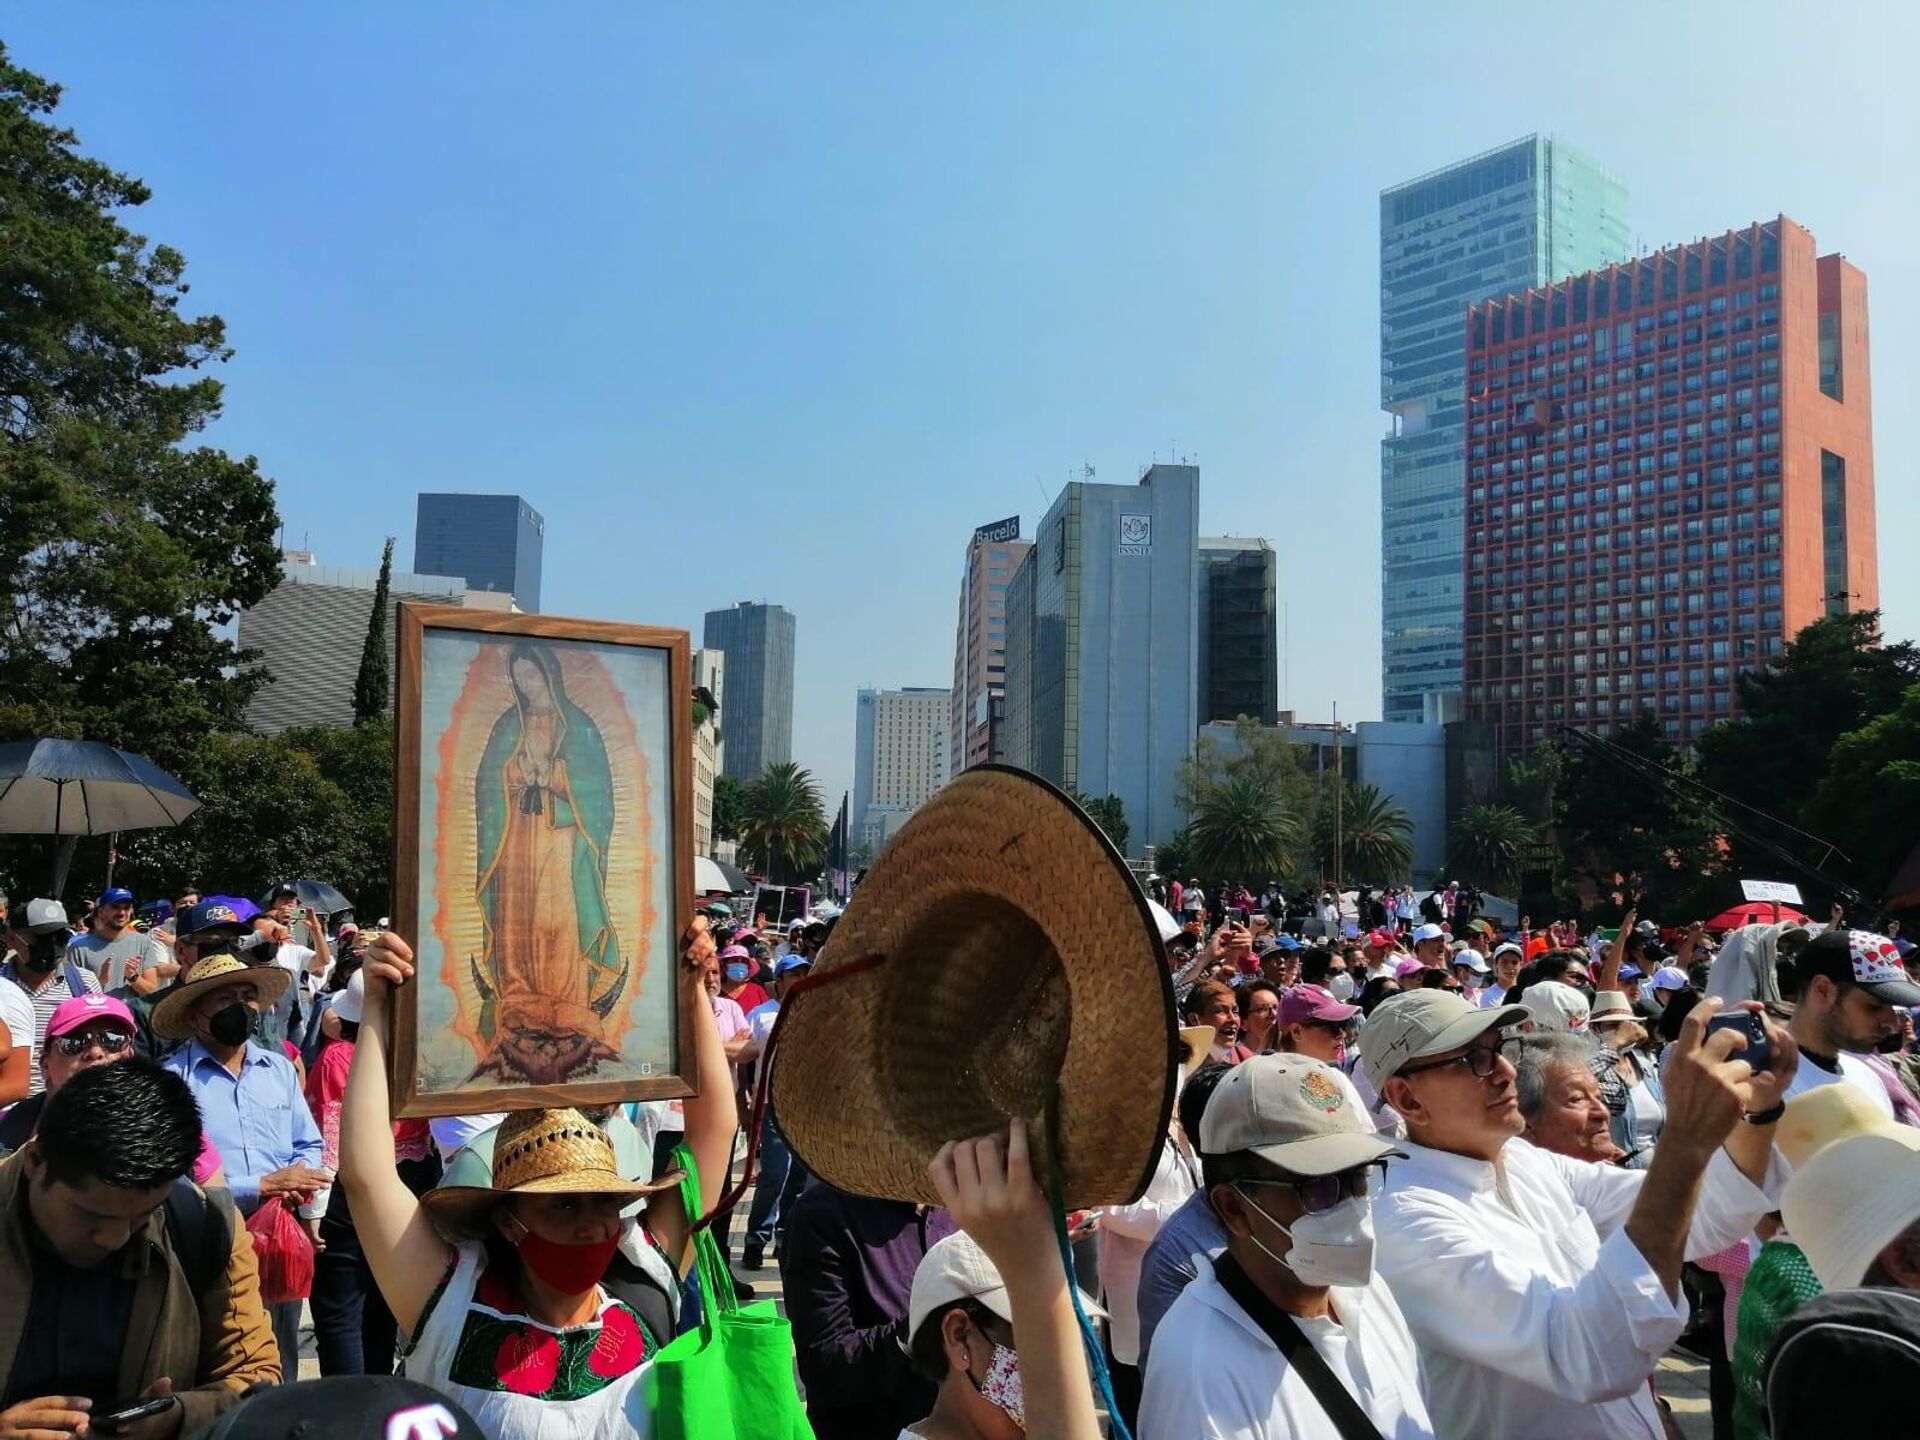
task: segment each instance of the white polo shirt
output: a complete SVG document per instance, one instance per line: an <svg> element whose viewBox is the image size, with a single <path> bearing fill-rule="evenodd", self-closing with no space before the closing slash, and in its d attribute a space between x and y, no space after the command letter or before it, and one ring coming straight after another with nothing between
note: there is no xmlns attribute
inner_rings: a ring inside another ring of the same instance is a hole
<svg viewBox="0 0 1920 1440"><path fill-rule="evenodd" d="M1889 1122L1897 1120L1890 1094L1877 1073L1857 1056L1844 1051L1837 1053L1838 1070L1829 1070L1812 1060L1802 1050L1796 1071L1784 1097L1789 1100L1805 1092L1828 1084L1851 1083L1869 1097Z"/></svg>
<svg viewBox="0 0 1920 1440"><path fill-rule="evenodd" d="M1224 1291L1210 1262L1204 1264L1156 1328L1148 1357L1138 1428L1139 1440L1341 1440L1339 1432L1306 1382L1288 1365L1262 1328ZM1336 1288L1330 1291L1335 1319L1293 1318L1307 1340L1387 1440L1428 1440L1435 1435L1421 1391L1418 1358L1407 1324L1386 1283L1377 1274L1365 1289Z"/></svg>

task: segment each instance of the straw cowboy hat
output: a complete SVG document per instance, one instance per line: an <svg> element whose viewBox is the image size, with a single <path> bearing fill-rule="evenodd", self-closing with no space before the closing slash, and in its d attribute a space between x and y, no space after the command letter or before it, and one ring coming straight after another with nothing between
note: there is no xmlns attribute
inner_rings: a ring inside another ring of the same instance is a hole
<svg viewBox="0 0 1920 1440"><path fill-rule="evenodd" d="M625 1204L678 1185L685 1173L675 1168L650 1184L629 1180L619 1174L611 1142L600 1128L574 1108L513 1111L501 1122L494 1139L491 1185L443 1185L427 1192L420 1200L432 1223L452 1243L483 1238L490 1232L492 1211L510 1195L591 1194L617 1196Z"/></svg>
<svg viewBox="0 0 1920 1440"><path fill-rule="evenodd" d="M809 1170L852 1194L940 1203L925 1169L943 1142L996 1132L1018 1115L1034 1126L1036 1170L1043 1180L1057 1162L1070 1208L1130 1202L1151 1180L1166 1133L1181 1046L1175 1027L1171 984L1154 916L1124 862L1097 826L1061 791L1024 771L988 764L963 772L921 807L875 861L816 963L809 988L788 999L770 1085L780 1128ZM835 979L834 972L877 956L885 962Z"/></svg>
<svg viewBox="0 0 1920 1440"><path fill-rule="evenodd" d="M196 1001L211 990L234 984L244 984L251 987L263 1008L270 1008L277 1003L291 983L292 974L276 965L251 966L231 955L219 954L204 958L193 965L176 985L163 993L151 1011L150 1022L155 1034L171 1039L191 1039L194 1033L188 1011Z"/></svg>

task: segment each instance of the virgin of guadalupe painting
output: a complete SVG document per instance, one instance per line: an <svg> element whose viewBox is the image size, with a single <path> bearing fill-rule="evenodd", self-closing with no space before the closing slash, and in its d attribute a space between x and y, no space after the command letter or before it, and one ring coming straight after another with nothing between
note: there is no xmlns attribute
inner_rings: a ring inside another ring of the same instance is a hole
<svg viewBox="0 0 1920 1440"><path fill-rule="evenodd" d="M412 920L419 963L413 1020L395 1055L398 1102L413 1115L681 1094L674 941L692 864L686 839L690 708L669 702L691 689L675 679L688 654L685 634L628 627L408 605L400 613L400 722L396 732L400 779L398 925Z"/></svg>

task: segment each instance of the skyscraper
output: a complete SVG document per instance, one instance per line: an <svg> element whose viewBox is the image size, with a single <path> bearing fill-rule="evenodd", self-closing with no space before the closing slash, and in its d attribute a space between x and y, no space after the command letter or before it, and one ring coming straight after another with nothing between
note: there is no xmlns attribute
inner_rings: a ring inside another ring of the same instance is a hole
<svg viewBox="0 0 1920 1440"><path fill-rule="evenodd" d="M1278 710L1277 564L1274 551L1266 539L1203 538L1198 545L1203 588L1200 610L1202 637L1199 652L1199 722L1230 721L1245 715L1266 724L1274 723Z"/></svg>
<svg viewBox="0 0 1920 1440"><path fill-rule="evenodd" d="M460 577L471 590L510 594L522 611L539 612L545 520L519 495L420 493L417 504L414 568L416 573Z"/></svg>
<svg viewBox="0 0 1920 1440"><path fill-rule="evenodd" d="M1419 721L1425 694L1459 690L1462 682L1462 440L1463 324L1466 305L1628 258L1627 189L1622 182L1558 138L1534 135L1381 192L1381 405L1393 419L1382 445L1382 630L1383 716L1388 721Z"/></svg>
<svg viewBox="0 0 1920 1440"><path fill-rule="evenodd" d="M795 640L795 617L781 606L742 601L727 609L708 612L704 618L703 647L723 652L727 690L727 709L723 721L725 740L722 773L747 784L757 780L768 766L792 760L792 728Z"/></svg>
<svg viewBox="0 0 1920 1440"><path fill-rule="evenodd" d="M1838 254L1820 256L1808 230L1783 217L1472 307L1467 318L1466 712L1491 724L1501 754L1524 752L1564 724L1605 731L1651 709L1667 739L1683 744L1737 709L1739 672L1766 663L1818 616L1878 606L1866 277Z"/></svg>
<svg viewBox="0 0 1920 1440"><path fill-rule="evenodd" d="M1120 797L1128 824L1130 852L1167 840L1183 823L1176 805L1177 770L1194 746L1199 633L1198 470L1192 465L1151 466L1136 486L1070 482L1051 505L1009 587L1004 731L1006 759L1071 791Z"/></svg>
<svg viewBox="0 0 1920 1440"><path fill-rule="evenodd" d="M268 734L303 725L349 726L354 723L353 693L371 616L379 570L355 570L319 565L309 551L284 551L281 584L239 617L238 640L242 648L255 651L272 678L250 700L246 716L253 729ZM456 577L393 573L390 578L387 651L391 675L397 631L393 609L402 601L504 608L506 597L471 591Z"/></svg>
<svg viewBox="0 0 1920 1440"><path fill-rule="evenodd" d="M854 843L875 854L916 809L948 780L950 693L947 689L911 687L897 690L862 689L858 693L856 711L856 751L850 827Z"/></svg>
<svg viewBox="0 0 1920 1440"><path fill-rule="evenodd" d="M971 766L1004 757L998 737L1004 701L1006 594L1010 578L1032 543L1019 538L1018 515L977 528L969 542L960 594L949 724L949 775Z"/></svg>

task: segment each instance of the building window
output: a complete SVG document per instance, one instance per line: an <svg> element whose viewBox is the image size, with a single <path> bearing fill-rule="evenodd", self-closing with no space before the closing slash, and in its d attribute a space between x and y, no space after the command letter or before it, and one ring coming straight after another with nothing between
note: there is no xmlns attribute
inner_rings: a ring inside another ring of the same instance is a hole
<svg viewBox="0 0 1920 1440"><path fill-rule="evenodd" d="M1848 610L1847 581L1848 569L1846 511L1846 467L1844 458L1823 449L1821 455L1822 530L1823 534L1825 607L1828 614L1844 613Z"/></svg>

